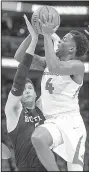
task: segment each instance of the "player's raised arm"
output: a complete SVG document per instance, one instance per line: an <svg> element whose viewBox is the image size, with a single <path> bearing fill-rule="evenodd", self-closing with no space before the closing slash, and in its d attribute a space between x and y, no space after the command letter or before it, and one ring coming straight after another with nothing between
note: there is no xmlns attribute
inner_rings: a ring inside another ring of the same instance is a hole
<svg viewBox="0 0 89 172"><path fill-rule="evenodd" d="M56 28L60 26L57 26L53 31L53 23L51 23L52 16L49 14L49 19L48 23L44 14L43 16L45 23L45 25L40 19L39 21L42 28L43 33L44 37L44 40L45 54L47 66L49 70L49 71L53 73L54 69L56 69L55 62L57 63L58 59L54 51L54 48L52 40L53 40L52 36L55 31L56 30L58 29Z"/></svg>
<svg viewBox="0 0 89 172"><path fill-rule="evenodd" d="M12 87L8 97L7 102L5 108L5 112L7 119L7 127L10 132L11 127L10 129L9 127L11 126L13 127L18 120L20 113L22 109L21 108L21 101L20 103L21 97L22 96L25 86L26 80L29 70L30 65L31 65L34 54L35 49L37 44L38 38L38 36L35 36L35 38L32 32L32 28L33 29L31 25L30 26L31 30L31 34L32 38L31 42L27 50L26 51L26 52L23 59L19 65L18 67L14 78ZM13 118L14 120L11 119ZM13 123L14 121L14 125Z"/></svg>
<svg viewBox="0 0 89 172"><path fill-rule="evenodd" d="M20 62L23 60L25 53L25 52L29 46L31 42L32 36L31 38L31 34L29 34L21 44L17 50L14 57L15 59L16 60ZM43 71L45 67L46 63L45 57L42 57L38 55L34 54L34 59L33 57L32 63L30 67L30 69L37 70L37 69ZM30 23L27 17L26 16L25 14L24 17L29 33L30 33L30 26L29 28ZM34 36L36 36L35 34Z"/></svg>
<svg viewBox="0 0 89 172"><path fill-rule="evenodd" d="M21 43L14 56L15 60L19 61L20 63L23 59L25 54L25 52L30 44L31 43L31 39L32 39L30 34L29 34L22 43Z"/></svg>

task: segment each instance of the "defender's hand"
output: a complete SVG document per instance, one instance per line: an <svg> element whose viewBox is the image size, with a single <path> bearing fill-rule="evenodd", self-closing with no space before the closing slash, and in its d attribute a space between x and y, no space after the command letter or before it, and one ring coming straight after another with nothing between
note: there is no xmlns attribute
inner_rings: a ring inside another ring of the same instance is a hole
<svg viewBox="0 0 89 172"><path fill-rule="evenodd" d="M34 30L26 15L24 13L24 17L28 30L32 37L32 39L38 39L38 35Z"/></svg>

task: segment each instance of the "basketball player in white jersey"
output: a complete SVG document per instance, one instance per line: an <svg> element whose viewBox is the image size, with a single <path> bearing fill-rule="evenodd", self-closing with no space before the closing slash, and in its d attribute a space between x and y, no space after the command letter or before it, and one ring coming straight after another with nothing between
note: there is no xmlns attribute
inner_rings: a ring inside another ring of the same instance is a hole
<svg viewBox="0 0 89 172"><path fill-rule="evenodd" d="M77 31L70 31L60 42L57 54L55 54L51 36L54 32L52 28L52 17L50 14L48 23L44 15L45 24L41 23L44 36L45 55L46 59L46 67L42 78L41 87L41 96L37 104L41 108L46 119L44 124L36 128L32 136L32 142L35 149L38 157L41 162L48 171L60 171L57 165L53 154L51 149L67 161L68 167L68 171L82 171L83 169L84 143L85 145L86 134L85 127L81 116L79 111L78 98L78 93L83 83L84 70L84 66L81 61L81 57L87 53L88 45L88 41L86 37L81 33ZM27 20L27 26L29 31L29 23ZM24 50L26 47L23 42ZM19 54L17 51L17 56ZM41 65L40 59L39 62ZM33 34L34 36L34 29Z"/></svg>
<svg viewBox="0 0 89 172"><path fill-rule="evenodd" d="M86 133L85 127L81 116L79 111L78 98L78 94L81 87L83 83L84 69L84 65L81 61L81 57L87 52L88 44L87 38L81 33L76 31L72 31L63 37L59 46L57 57L54 51L51 35L53 34L52 24L53 24L52 17L49 13L49 21L47 21L45 15L44 18L45 24L40 21L42 27L44 38L45 55L46 59L47 66L44 71L41 84L41 94L40 101L42 105L42 110L44 115L46 119L44 124L38 127L34 132L32 136L32 142L38 156L41 162L45 167L49 171L59 171L57 166L51 149L58 154L64 159L68 162L68 171L83 171L83 162Z"/></svg>

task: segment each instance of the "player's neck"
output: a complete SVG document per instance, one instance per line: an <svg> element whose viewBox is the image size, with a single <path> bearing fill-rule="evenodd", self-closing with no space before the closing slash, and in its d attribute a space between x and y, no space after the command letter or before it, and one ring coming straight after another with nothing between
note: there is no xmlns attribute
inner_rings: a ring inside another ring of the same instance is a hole
<svg viewBox="0 0 89 172"><path fill-rule="evenodd" d="M27 105L29 106L26 106L27 109L35 109L35 103L31 106Z"/></svg>
<svg viewBox="0 0 89 172"><path fill-rule="evenodd" d="M75 56L73 54L72 56L68 55L69 56L61 56L60 59L61 61L65 61L74 60L75 58Z"/></svg>
<svg viewBox="0 0 89 172"><path fill-rule="evenodd" d="M31 102L33 103L22 103L23 108L31 109L35 109L35 105L36 107L35 102Z"/></svg>

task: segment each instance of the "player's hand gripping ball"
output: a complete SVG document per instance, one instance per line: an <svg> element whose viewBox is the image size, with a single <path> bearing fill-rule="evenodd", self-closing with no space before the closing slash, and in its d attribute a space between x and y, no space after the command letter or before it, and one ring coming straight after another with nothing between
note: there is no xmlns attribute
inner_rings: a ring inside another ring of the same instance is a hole
<svg viewBox="0 0 89 172"><path fill-rule="evenodd" d="M38 34L42 34L43 36L43 28L45 24L45 27L46 25L45 30L47 29L47 33L48 35L50 31L50 34L55 33L53 32L57 32L56 31L60 25L60 16L59 14L53 7L49 6L44 6L42 7L41 7L34 12L31 19L31 22L34 29Z"/></svg>

